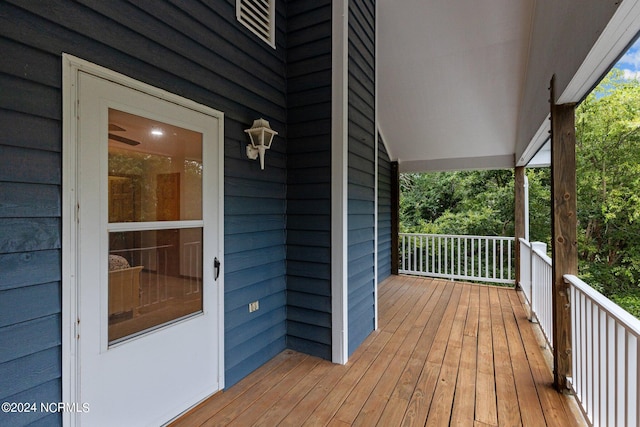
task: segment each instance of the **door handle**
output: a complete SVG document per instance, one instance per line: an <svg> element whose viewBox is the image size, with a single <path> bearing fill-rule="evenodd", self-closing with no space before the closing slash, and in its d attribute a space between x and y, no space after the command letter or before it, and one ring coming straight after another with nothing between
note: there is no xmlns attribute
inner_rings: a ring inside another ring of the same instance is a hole
<svg viewBox="0 0 640 427"><path fill-rule="evenodd" d="M214 260L214 281L217 281L218 277L219 277L221 264L217 257L215 257Z"/></svg>

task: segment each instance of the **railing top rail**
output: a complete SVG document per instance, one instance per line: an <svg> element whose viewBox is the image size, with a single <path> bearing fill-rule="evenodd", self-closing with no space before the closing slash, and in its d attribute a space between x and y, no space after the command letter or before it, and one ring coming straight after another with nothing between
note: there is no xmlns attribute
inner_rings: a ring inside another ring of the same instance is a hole
<svg viewBox="0 0 640 427"><path fill-rule="evenodd" d="M551 266L552 264L552 260L545 252L541 251L535 247L532 247L532 252L539 257L546 263Z"/></svg>
<svg viewBox="0 0 640 427"><path fill-rule="evenodd" d="M600 293L588 285L583 281L574 275L564 275L564 280L574 286L584 294L588 296L592 301L605 311L627 330L640 339L640 321Z"/></svg>
<svg viewBox="0 0 640 427"><path fill-rule="evenodd" d="M520 243L524 244L528 247L531 248L531 242L530 242L524 238L521 237L518 239Z"/></svg>
<svg viewBox="0 0 640 427"><path fill-rule="evenodd" d="M513 240L516 238L507 236L490 236L468 235L462 235L440 234L418 233L399 233L400 236L414 236L433 237L456 238L468 238L483 239L506 240Z"/></svg>

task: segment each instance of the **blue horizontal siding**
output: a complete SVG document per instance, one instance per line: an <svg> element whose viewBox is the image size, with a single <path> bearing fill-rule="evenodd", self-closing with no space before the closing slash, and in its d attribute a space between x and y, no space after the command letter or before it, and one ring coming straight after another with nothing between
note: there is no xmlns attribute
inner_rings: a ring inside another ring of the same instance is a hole
<svg viewBox="0 0 640 427"><path fill-rule="evenodd" d="M17 342L22 343L22 346L8 345L0 346L0 363L6 362L61 345L61 341L59 335L61 328L61 318L59 312L51 315L30 320L4 327L0 327L0 342L4 343Z"/></svg>
<svg viewBox="0 0 640 427"><path fill-rule="evenodd" d="M331 265L331 63L331 1L292 0L287 2L288 13L287 28L288 81L287 94L288 109L287 198L287 314L287 343L290 348L320 357L331 358L331 302L330 287Z"/></svg>
<svg viewBox="0 0 640 427"><path fill-rule="evenodd" d="M303 233L309 230L313 234L317 232L329 231L331 228L330 219L330 215L301 214L292 213L287 216L288 234L299 232ZM313 242L309 236L306 242ZM315 206L316 204L314 200L310 206Z"/></svg>
<svg viewBox="0 0 640 427"><path fill-rule="evenodd" d="M245 233L234 235L239 238L230 241L228 246L225 247L226 254L233 254L266 248L270 248L274 247L274 242L282 242L285 237L285 230L255 231L251 233ZM277 249L281 247L276 244Z"/></svg>
<svg viewBox="0 0 640 427"><path fill-rule="evenodd" d="M0 182L0 218L56 218L61 216L61 201L58 185L46 185L22 183L4 182Z"/></svg>
<svg viewBox="0 0 640 427"><path fill-rule="evenodd" d="M289 260L295 261L299 261L304 262L310 260L314 263L326 263L330 262L331 256L331 252L329 248L305 246L299 245L289 245L288 249L290 253L289 256Z"/></svg>
<svg viewBox="0 0 640 427"><path fill-rule="evenodd" d="M10 289L38 284L54 282L61 280L61 255L59 250L44 250L42 251L27 252L4 254L0 254L0 291Z"/></svg>
<svg viewBox="0 0 640 427"><path fill-rule="evenodd" d="M59 379L61 369L60 354L61 329L60 318L60 215L61 147L60 102L60 71L59 60L15 41L0 38L5 59L0 66L0 126L3 130L0 140L0 342L4 343L0 348L0 400L17 402L32 401L59 401L61 393ZM22 425L42 418L43 414L1 414L0 425ZM47 422L59 423L61 417L57 414L47 418ZM30 57L30 69L21 58Z"/></svg>
<svg viewBox="0 0 640 427"><path fill-rule="evenodd" d="M331 328L331 318L330 313L319 311L312 311L299 307L292 306L288 306L287 311L287 317L290 321L297 322L301 324L310 324L320 326L327 328Z"/></svg>
<svg viewBox="0 0 640 427"><path fill-rule="evenodd" d="M311 261L300 262L293 260L289 260L287 263L287 271L289 275L289 280L294 280L294 278L308 278L322 280L330 280L331 272L331 265L326 263L318 263Z"/></svg>
<svg viewBox="0 0 640 427"><path fill-rule="evenodd" d="M225 327L229 328L230 333L225 336L225 345L234 348L248 341L254 340L265 331L269 329L270 325L282 323L286 318L286 309L284 306L286 298L284 291L279 294L275 294L261 300L259 310L249 314L247 306L239 308L233 312L226 312L225 320L228 316L229 320ZM248 319L253 319L258 326L254 328L246 328L242 326L247 323Z"/></svg>
<svg viewBox="0 0 640 427"><path fill-rule="evenodd" d="M14 288L0 292L0 327L5 327L40 318L60 313L61 309L61 290L58 282L50 282L50 283ZM56 339L61 339L57 335Z"/></svg>
<svg viewBox="0 0 640 427"><path fill-rule="evenodd" d="M258 278L263 278L270 272L274 272L283 271L284 266L282 262L282 258L285 253L285 249L281 246L244 251L226 255L225 262L226 273L231 277L235 277L240 272L245 272L248 274L257 269L264 268L265 273L262 277L258 273ZM248 282L250 278L247 276L244 281L244 283ZM232 286L227 289L233 289Z"/></svg>
<svg viewBox="0 0 640 427"><path fill-rule="evenodd" d="M287 323L287 335L299 338L303 338L309 335L310 330L314 337L314 341L320 344L324 344L327 347L331 345L331 330L327 327L319 325L315 325L308 322L315 320L313 317L305 316L305 322L303 323L290 320ZM318 323L322 323L324 319L319 317Z"/></svg>
<svg viewBox="0 0 640 427"><path fill-rule="evenodd" d="M288 196L294 200L303 200L307 199L312 200L325 200L330 197L331 191L330 184L326 182L322 182L301 184L293 183L288 187ZM320 179L324 178L318 177Z"/></svg>
<svg viewBox="0 0 640 427"><path fill-rule="evenodd" d="M275 182L257 181L244 178L228 177L225 180L225 189L229 191L230 194L238 194L245 197L282 198L286 195L286 187L285 183L279 182ZM273 154L270 151L269 154Z"/></svg>
<svg viewBox="0 0 640 427"><path fill-rule="evenodd" d="M249 293L261 301L265 298L272 296L278 295L287 289L278 275L274 275L274 277L266 278L263 280L240 288L229 292L229 303L225 305L225 309L229 312L239 308L243 308L247 309L247 305L243 303L241 297L232 295L235 293ZM233 323L228 326L234 327ZM233 301L235 305L230 304Z"/></svg>
<svg viewBox="0 0 640 427"><path fill-rule="evenodd" d="M378 148L378 245L378 264L377 269L378 275L377 279L379 283L391 275L391 244L392 240L391 235L391 171L390 160L384 144L380 137Z"/></svg>
<svg viewBox="0 0 640 427"><path fill-rule="evenodd" d="M225 216L224 224L225 228L225 234L230 236L240 234L255 232L279 230L283 230L286 225L286 221L285 216L280 213L275 214L263 215L260 216L260 221L256 221L255 215L247 214L243 214L232 216Z"/></svg>
<svg viewBox="0 0 640 427"><path fill-rule="evenodd" d="M325 295L313 293L304 293L292 291L288 291L287 298L288 306L303 309L307 309L317 312L331 313L331 305ZM306 322L311 323L309 318ZM317 313L313 313L314 317Z"/></svg>
<svg viewBox="0 0 640 427"><path fill-rule="evenodd" d="M225 284L225 292L230 293L236 290L245 288L253 284L261 282L265 280L280 277L285 274L286 268L284 260L280 260L268 263L264 263L258 260L256 266L246 267L238 271L225 272L225 280L229 280ZM228 295L224 301L233 304L238 302L228 299ZM254 300L246 301L247 304Z"/></svg>
<svg viewBox="0 0 640 427"><path fill-rule="evenodd" d="M0 398L2 402L7 401L7 398L13 395L24 392L41 384L61 377L62 362L61 357L61 350L60 345L52 348L47 349L5 362L0 365L0 389L1 393ZM16 372L21 375L15 375Z"/></svg>
<svg viewBox="0 0 640 427"><path fill-rule="evenodd" d="M286 344L286 323L282 321L254 336L251 341L246 341L235 347L238 357L226 361L226 365L225 380L234 384L247 375L247 371L251 372L282 351ZM227 332L226 336L230 335Z"/></svg>
<svg viewBox="0 0 640 427"><path fill-rule="evenodd" d="M290 235L287 236L289 245L298 246L303 246L309 243L309 237L313 241L323 245L323 248L327 248L330 244L331 236L328 231L322 231L310 230L305 233L287 233Z"/></svg>
<svg viewBox="0 0 640 427"><path fill-rule="evenodd" d="M225 197L225 216L254 214L256 221L259 215L284 214L286 202L285 200L266 198L268 197L256 197L254 198L242 196L234 196L230 195Z"/></svg>
<svg viewBox="0 0 640 427"><path fill-rule="evenodd" d="M373 187L369 187L360 185L349 184L349 193L352 200L363 200L373 202L375 195L375 190Z"/></svg>
<svg viewBox="0 0 640 427"><path fill-rule="evenodd" d="M354 0L349 3L348 62L348 238L348 350L350 355L373 330L375 322L374 297L375 283L375 198L376 173L375 168L377 154L375 140L375 82L374 56L375 48L375 20L371 12L375 9L373 0Z"/></svg>
<svg viewBox="0 0 640 427"><path fill-rule="evenodd" d="M38 117L52 119L59 119L61 116L62 97L58 88L48 86L19 77L3 74L0 77L0 92L4 94L0 101L0 107L4 109L20 113L27 113ZM43 99L54 99L59 102L55 105L52 103L42 103L38 100Z"/></svg>
<svg viewBox="0 0 640 427"><path fill-rule="evenodd" d="M319 274L315 275L303 276L302 274L298 275L293 275L287 283L287 287L289 291L297 291L326 296L331 296L331 284L326 280L329 275L330 271L325 268L326 264L316 264L323 267L318 269ZM299 264L299 268L303 268L314 264L309 262L307 263L293 263L295 264Z"/></svg>
<svg viewBox="0 0 640 427"><path fill-rule="evenodd" d="M310 340L290 335L287 338L287 344L289 348L290 348L303 353L315 355L324 359L331 360L331 347L316 340Z"/></svg>
<svg viewBox="0 0 640 427"><path fill-rule="evenodd" d="M0 144L4 146L10 146L56 152L60 152L62 143L61 138L52 138L51 135L61 135L62 131L61 120L57 120L40 117L15 111L5 110L0 115L0 128L4 130L0 136ZM12 61L3 61L3 63L12 63Z"/></svg>
<svg viewBox="0 0 640 427"><path fill-rule="evenodd" d="M4 182L17 183L51 184L60 185L61 181L61 157L60 153L21 147L7 146L0 145L0 181Z"/></svg>
<svg viewBox="0 0 640 427"><path fill-rule="evenodd" d="M0 253L9 253L35 251L61 248L60 223L60 218L26 218L7 218L0 222Z"/></svg>
<svg viewBox="0 0 640 427"><path fill-rule="evenodd" d="M46 86L55 87L60 87L61 83L62 71L60 67L55 71L50 71L54 68L58 67L58 59L51 55L23 43L19 40L14 40L3 38L0 41L0 48L6 58L12 58L12 61L4 61L2 67L2 71L6 74L17 77L25 78L26 80ZM9 128L6 128L8 134L7 139L12 140L12 136L21 137L16 132ZM25 120L33 120L32 116L25 116ZM25 141L32 141L27 135ZM38 144L35 148L42 148ZM41 120L36 122L42 124ZM31 132L38 132L35 129ZM1 142L4 135L0 139Z"/></svg>
<svg viewBox="0 0 640 427"><path fill-rule="evenodd" d="M318 184L323 183L322 179L325 179L324 184L330 184L330 168L326 166L327 158L323 159L315 158L319 165L314 167L311 162L307 162L304 168L295 169L288 174L290 178L297 186L304 187L303 184L311 183L312 184ZM314 156L314 153L303 153L307 155Z"/></svg>

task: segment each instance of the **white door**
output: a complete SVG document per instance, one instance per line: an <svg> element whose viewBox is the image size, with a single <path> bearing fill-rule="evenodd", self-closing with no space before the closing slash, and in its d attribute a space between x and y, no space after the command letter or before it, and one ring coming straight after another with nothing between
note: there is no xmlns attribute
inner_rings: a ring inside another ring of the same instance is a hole
<svg viewBox="0 0 640 427"><path fill-rule="evenodd" d="M223 124L221 116L194 110L193 103L171 101L80 71L78 75L77 181L77 310L78 316L77 401L88 404L89 410L78 416L81 425L129 426L157 425L169 420L221 388L221 279L217 262L221 257L220 135Z"/></svg>

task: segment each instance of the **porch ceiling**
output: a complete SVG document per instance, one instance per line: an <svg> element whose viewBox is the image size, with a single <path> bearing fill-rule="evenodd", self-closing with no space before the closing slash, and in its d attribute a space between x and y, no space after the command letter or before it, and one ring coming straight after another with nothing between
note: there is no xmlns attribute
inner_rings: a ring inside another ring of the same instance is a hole
<svg viewBox="0 0 640 427"><path fill-rule="evenodd" d="M401 171L416 171L511 167L526 164L546 139L545 123L548 112L548 86L552 75L556 74L556 93L566 96L563 102L575 102L582 98L633 38L640 27L636 2L628 0L621 2L594 0L569 0L563 3L552 0L487 0L480 2L461 0L412 0L401 5L392 0L380 0L378 4L378 113L379 129L393 160L399 160Z"/></svg>

